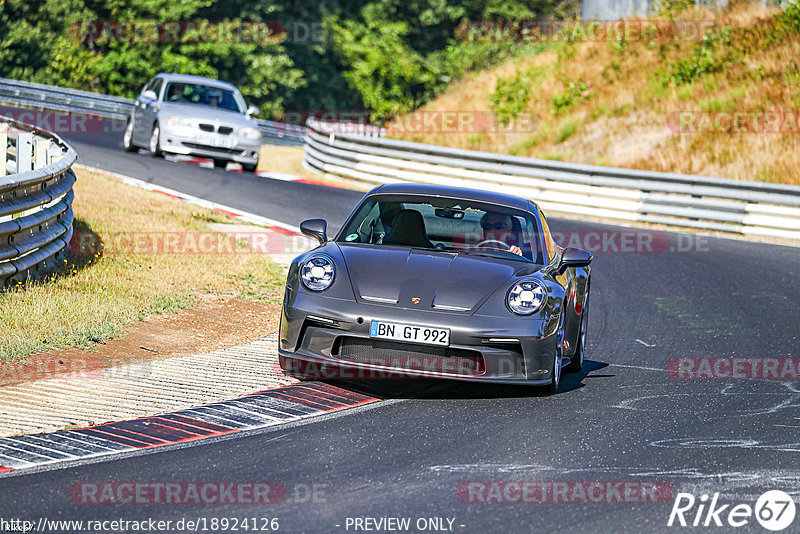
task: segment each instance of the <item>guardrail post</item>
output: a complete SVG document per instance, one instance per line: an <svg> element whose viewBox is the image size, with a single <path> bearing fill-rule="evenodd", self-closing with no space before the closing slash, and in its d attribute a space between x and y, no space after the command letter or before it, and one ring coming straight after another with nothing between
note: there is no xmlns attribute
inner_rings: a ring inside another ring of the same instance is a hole
<svg viewBox="0 0 800 534"><path fill-rule="evenodd" d="M53 142L50 142L47 149L47 166L53 163L59 159L63 156L63 152L60 146Z"/></svg>
<svg viewBox="0 0 800 534"><path fill-rule="evenodd" d="M17 141L16 145L17 151L16 161L17 165L16 172L19 173L33 170L33 158L33 134L26 132L17 133Z"/></svg>
<svg viewBox="0 0 800 534"><path fill-rule="evenodd" d="M0 176L6 176L6 167L8 156L7 152L8 138L8 124L2 123L0 126Z"/></svg>
<svg viewBox="0 0 800 534"><path fill-rule="evenodd" d="M42 138L37 136L33 141L33 161L34 169L38 169L42 168L48 164L47 148L50 143L49 139Z"/></svg>

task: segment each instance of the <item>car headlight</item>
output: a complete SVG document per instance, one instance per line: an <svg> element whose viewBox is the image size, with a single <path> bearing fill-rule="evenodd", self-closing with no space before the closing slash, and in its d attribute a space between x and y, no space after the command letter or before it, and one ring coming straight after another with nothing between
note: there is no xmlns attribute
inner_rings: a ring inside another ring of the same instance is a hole
<svg viewBox="0 0 800 534"><path fill-rule="evenodd" d="M546 292L542 285L536 281L532 280L523 280L516 283L509 291L507 297L507 305L514 314L526 316L539 311L546 301Z"/></svg>
<svg viewBox="0 0 800 534"><path fill-rule="evenodd" d="M239 129L238 134L242 137L252 140L258 140L261 138L261 134L259 130L255 128L249 127L246 127Z"/></svg>
<svg viewBox="0 0 800 534"><path fill-rule="evenodd" d="M335 275L335 269L333 261L328 256L316 255L305 261L301 268L301 280L306 288L313 291L322 291L328 288L333 282Z"/></svg>
<svg viewBox="0 0 800 534"><path fill-rule="evenodd" d="M192 119L182 117L178 116L168 116L167 119L167 125L172 126L181 126L192 127L193 123Z"/></svg>

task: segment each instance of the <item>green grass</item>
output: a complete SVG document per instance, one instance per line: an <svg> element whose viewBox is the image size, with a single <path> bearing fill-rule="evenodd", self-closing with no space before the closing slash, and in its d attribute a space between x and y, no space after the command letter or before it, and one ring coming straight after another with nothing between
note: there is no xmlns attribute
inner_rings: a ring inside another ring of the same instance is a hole
<svg viewBox="0 0 800 534"><path fill-rule="evenodd" d="M577 132L578 128L578 123L576 119L570 118L563 122L559 133L556 140L557 143L561 143L565 141L571 137Z"/></svg>

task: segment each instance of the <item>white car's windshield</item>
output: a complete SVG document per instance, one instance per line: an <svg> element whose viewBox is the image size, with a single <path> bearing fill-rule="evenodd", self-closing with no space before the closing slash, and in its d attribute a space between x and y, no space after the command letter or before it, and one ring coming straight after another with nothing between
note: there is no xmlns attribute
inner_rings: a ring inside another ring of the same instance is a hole
<svg viewBox="0 0 800 534"><path fill-rule="evenodd" d="M220 88L197 84L182 82L169 82L164 97L165 102L202 105L242 113L244 112L243 104L235 93L232 91Z"/></svg>

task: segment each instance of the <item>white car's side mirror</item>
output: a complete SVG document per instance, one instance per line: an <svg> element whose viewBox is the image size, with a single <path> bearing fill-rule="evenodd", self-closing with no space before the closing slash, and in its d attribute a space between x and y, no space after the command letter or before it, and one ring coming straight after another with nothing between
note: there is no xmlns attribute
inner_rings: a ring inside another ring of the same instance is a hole
<svg viewBox="0 0 800 534"><path fill-rule="evenodd" d="M260 109L256 106L250 105L247 109L246 114L249 116L256 116L260 113Z"/></svg>

